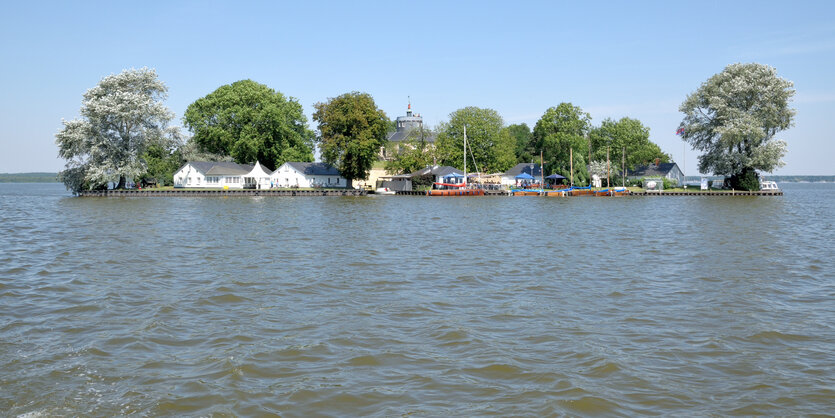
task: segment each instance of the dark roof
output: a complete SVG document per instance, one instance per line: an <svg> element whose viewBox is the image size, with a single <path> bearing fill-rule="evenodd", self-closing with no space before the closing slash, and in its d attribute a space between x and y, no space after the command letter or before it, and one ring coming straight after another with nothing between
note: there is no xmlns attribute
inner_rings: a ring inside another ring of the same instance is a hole
<svg viewBox="0 0 835 418"><path fill-rule="evenodd" d="M541 166L538 164L534 164L533 173L531 170L531 163L520 163L510 169L503 174L505 176L514 177L520 174L526 173L535 177L540 177L542 173Z"/></svg>
<svg viewBox="0 0 835 418"><path fill-rule="evenodd" d="M261 162L257 162L257 163L266 174L270 175L274 172L268 168L260 163ZM253 167L254 169L254 164Z"/></svg>
<svg viewBox="0 0 835 418"><path fill-rule="evenodd" d="M410 129L406 129L398 130L394 132L388 136L387 141L396 142L401 142L409 139L409 134L419 128L412 128ZM425 131L425 136L424 138L425 142L434 143L437 137L430 131ZM419 134L416 134L412 137L416 140L420 140Z"/></svg>
<svg viewBox="0 0 835 418"><path fill-rule="evenodd" d="M431 167L427 167L409 174L410 177L423 176L430 175L443 177L448 175L452 173L455 173L463 175L463 171L453 167L449 166L435 166Z"/></svg>
<svg viewBox="0 0 835 418"><path fill-rule="evenodd" d="M232 162L215 162L193 161L188 163L203 175L239 175L248 174L254 166L252 165L245 165Z"/></svg>
<svg viewBox="0 0 835 418"><path fill-rule="evenodd" d="M334 167L328 164L321 162L286 162L296 170L306 175L317 175L340 176L342 174Z"/></svg>
<svg viewBox="0 0 835 418"><path fill-rule="evenodd" d="M639 166L632 170L628 172L629 177L665 176L675 167L677 167L677 164L673 162L674 163L661 163L657 166L653 164L646 166Z"/></svg>

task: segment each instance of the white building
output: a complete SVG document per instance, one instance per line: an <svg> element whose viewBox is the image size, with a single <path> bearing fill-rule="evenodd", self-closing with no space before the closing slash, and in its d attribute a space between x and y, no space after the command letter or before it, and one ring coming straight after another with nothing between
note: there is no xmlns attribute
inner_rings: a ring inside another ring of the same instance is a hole
<svg viewBox="0 0 835 418"><path fill-rule="evenodd" d="M334 167L324 163L318 162L286 162L275 170L270 176L270 180L275 187L285 188L289 187L310 188L314 187L335 188L344 188L349 187L347 180Z"/></svg>
<svg viewBox="0 0 835 418"><path fill-rule="evenodd" d="M174 175L174 188L228 188L232 189L255 188L267 189L270 185L270 171L257 162L253 165L238 164L233 162L202 162L195 161L184 164Z"/></svg>

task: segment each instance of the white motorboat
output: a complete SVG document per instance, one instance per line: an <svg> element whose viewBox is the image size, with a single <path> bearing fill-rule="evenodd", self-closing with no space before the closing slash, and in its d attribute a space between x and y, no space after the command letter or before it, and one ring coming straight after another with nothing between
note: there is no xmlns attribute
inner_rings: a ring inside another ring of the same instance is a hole
<svg viewBox="0 0 835 418"><path fill-rule="evenodd" d="M761 191L775 191L779 190L779 188L776 183L777 182L771 181L760 181Z"/></svg>
<svg viewBox="0 0 835 418"><path fill-rule="evenodd" d="M382 195L395 195L396 191L389 189L391 188L384 187L380 187L382 188L378 188L375 190L375 194Z"/></svg>

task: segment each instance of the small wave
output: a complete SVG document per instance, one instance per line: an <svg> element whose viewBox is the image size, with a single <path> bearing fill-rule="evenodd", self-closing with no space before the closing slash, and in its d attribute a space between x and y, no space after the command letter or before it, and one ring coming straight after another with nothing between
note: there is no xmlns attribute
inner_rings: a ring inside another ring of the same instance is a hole
<svg viewBox="0 0 835 418"><path fill-rule="evenodd" d="M604 364L593 368L587 373L584 374L589 377L606 377L621 370L621 367L616 364L617 363L608 362Z"/></svg>
<svg viewBox="0 0 835 418"><path fill-rule="evenodd" d="M779 341L782 342L792 342L811 341L812 337L796 334L783 333L776 331L763 331L748 337L745 339L752 342L767 343L771 343Z"/></svg>
<svg viewBox="0 0 835 418"><path fill-rule="evenodd" d="M484 367L468 369L466 371L471 374L490 379L515 379L522 376L523 372L519 367L507 364L492 364Z"/></svg>
<svg viewBox="0 0 835 418"><path fill-rule="evenodd" d="M353 366L379 366L383 363L376 356L370 355L364 355L362 356L354 357L348 361L348 365Z"/></svg>
<svg viewBox="0 0 835 418"><path fill-rule="evenodd" d="M214 304L221 304L240 303L245 302L250 300L250 299L236 295L231 293L209 297L207 300Z"/></svg>
<svg viewBox="0 0 835 418"><path fill-rule="evenodd" d="M564 400L557 401L562 405L571 410L583 414L606 414L613 413L618 407L618 405L600 397L590 396L586 396L578 399Z"/></svg>

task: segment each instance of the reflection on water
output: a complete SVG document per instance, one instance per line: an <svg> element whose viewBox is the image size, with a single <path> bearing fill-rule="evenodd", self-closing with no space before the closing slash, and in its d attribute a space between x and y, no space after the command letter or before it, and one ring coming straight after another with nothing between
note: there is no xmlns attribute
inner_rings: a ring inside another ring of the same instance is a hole
<svg viewBox="0 0 835 418"><path fill-rule="evenodd" d="M770 198L643 197L639 198L428 198L424 197L72 198L58 185L0 185L0 408L10 414L81 415L147 414L186 415L403 415L767 414L782 415L829 413L835 400L832 375L835 305L832 247L835 188L830 184L785 184L786 196Z"/></svg>

